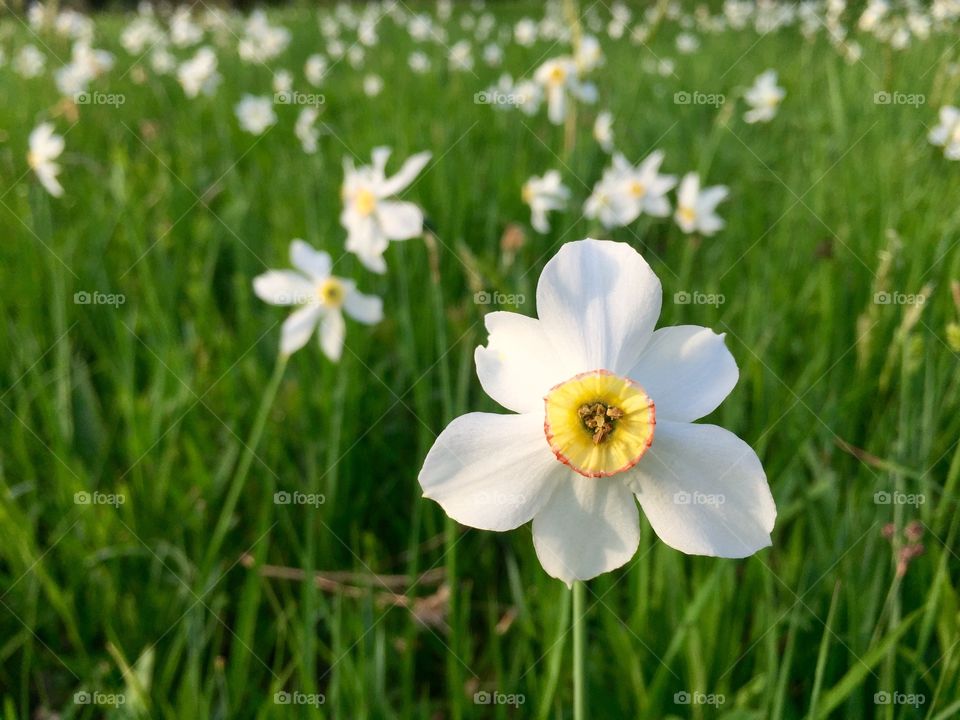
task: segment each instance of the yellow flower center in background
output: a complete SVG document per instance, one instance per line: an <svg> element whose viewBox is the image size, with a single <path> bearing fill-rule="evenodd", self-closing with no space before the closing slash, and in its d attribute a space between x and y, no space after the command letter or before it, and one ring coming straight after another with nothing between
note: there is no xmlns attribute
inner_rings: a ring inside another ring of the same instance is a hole
<svg viewBox="0 0 960 720"><path fill-rule="evenodd" d="M372 213L376 206L376 197L370 189L362 188L356 192L354 199L354 205L357 211L364 215L368 215Z"/></svg>
<svg viewBox="0 0 960 720"><path fill-rule="evenodd" d="M566 71L564 67L558 65L552 68L548 76L548 82L555 85L562 84L566 78Z"/></svg>
<svg viewBox="0 0 960 720"><path fill-rule="evenodd" d="M696 220L696 215L695 211L691 208L687 206L679 206L677 212L681 219L688 223L692 223Z"/></svg>
<svg viewBox="0 0 960 720"><path fill-rule="evenodd" d="M643 197L646 193L646 186L642 183L638 181L633 181L630 185L630 192L634 197L639 198Z"/></svg>
<svg viewBox="0 0 960 720"><path fill-rule="evenodd" d="M545 397L546 410L544 428L547 441L557 458L583 476L596 478L611 476L635 466L653 442L655 423L655 405L641 386L629 379L615 375L605 370L595 370L578 375L554 387Z"/></svg>
<svg viewBox="0 0 960 720"><path fill-rule="evenodd" d="M522 187L521 194L522 201L528 204L532 202L534 195L533 190L527 183Z"/></svg>
<svg viewBox="0 0 960 720"><path fill-rule="evenodd" d="M319 301L326 307L337 309L341 307L343 303L345 294L343 284L336 278L330 277L325 280L318 286L316 291Z"/></svg>

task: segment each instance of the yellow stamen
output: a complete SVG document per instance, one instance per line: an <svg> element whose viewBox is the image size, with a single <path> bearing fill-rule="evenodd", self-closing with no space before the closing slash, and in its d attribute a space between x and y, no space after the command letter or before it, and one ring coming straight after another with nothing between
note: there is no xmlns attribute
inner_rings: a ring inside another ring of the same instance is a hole
<svg viewBox="0 0 960 720"><path fill-rule="evenodd" d="M548 76L548 82L551 84L558 85L564 82L567 74L565 68L559 65L555 65L551 70Z"/></svg>
<svg viewBox="0 0 960 720"><path fill-rule="evenodd" d="M372 213L376 206L376 196L368 188L361 188L354 194L354 205L356 210L363 215L368 215Z"/></svg>
<svg viewBox="0 0 960 720"><path fill-rule="evenodd" d="M647 190L645 185L637 180L631 182L629 190L632 195L637 198L641 198L645 195Z"/></svg>
<svg viewBox="0 0 960 720"><path fill-rule="evenodd" d="M554 387L545 398L546 411L544 428L547 441L557 458L582 475L595 478L611 476L635 466L653 442L655 425L655 405L638 383L603 370L597 370L581 374Z"/></svg>
<svg viewBox="0 0 960 720"><path fill-rule="evenodd" d="M687 206L679 206L677 212L680 218L687 223L692 223L696 220L696 215L695 211L691 208Z"/></svg>
<svg viewBox="0 0 960 720"><path fill-rule="evenodd" d="M331 277L324 280L317 288L316 293L321 304L329 308L337 309L341 307L343 303L345 295L343 284L337 278Z"/></svg>

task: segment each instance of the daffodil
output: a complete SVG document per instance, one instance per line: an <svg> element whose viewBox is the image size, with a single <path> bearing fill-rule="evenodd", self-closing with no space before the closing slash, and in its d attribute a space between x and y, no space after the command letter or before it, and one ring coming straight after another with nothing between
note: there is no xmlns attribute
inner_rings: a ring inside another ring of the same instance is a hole
<svg viewBox="0 0 960 720"><path fill-rule="evenodd" d="M609 111L604 111L598 114L593 127L593 135L603 151L607 153L611 153L614 147L613 116Z"/></svg>
<svg viewBox="0 0 960 720"><path fill-rule="evenodd" d="M930 132L928 138L933 145L943 147L945 158L952 160L960 160L960 109L952 106L943 106L939 112L939 122Z"/></svg>
<svg viewBox="0 0 960 720"><path fill-rule="evenodd" d="M424 213L413 203L389 199L409 186L430 160L431 152L421 152L407 159L397 174L388 178L385 173L385 167L391 151L388 147L377 147L372 152L372 165L355 168L351 158L344 159L345 178L342 190L344 205L339 221L348 231L346 250L356 254L365 267L374 272L385 273L386 265L383 255L391 240L396 241L410 239L422 233Z"/></svg>
<svg viewBox="0 0 960 720"><path fill-rule="evenodd" d="M522 200L531 208L531 224L535 230L541 233L549 232L550 226L547 217L547 212L565 209L571 194L569 188L563 185L559 171L552 170L539 177L531 177L523 186L521 192Z"/></svg>
<svg viewBox="0 0 960 720"><path fill-rule="evenodd" d="M533 79L543 87L548 106L548 118L552 124L563 124L569 108L569 97L590 103L596 101L596 88L592 84L581 82L577 63L572 57L563 56L546 60L535 72Z"/></svg>
<svg viewBox="0 0 960 720"><path fill-rule="evenodd" d="M744 115L744 120L748 123L768 122L775 117L779 106L786 94L785 89L777 85L777 73L773 70L767 70L756 78L753 85L745 92L744 99L751 108Z"/></svg>
<svg viewBox="0 0 960 720"><path fill-rule="evenodd" d="M537 319L508 312L492 312L485 317L490 341L475 352L478 377L487 395L515 414L471 413L455 419L437 438L418 477L425 496L438 502L450 517L471 527L504 532L532 520L533 545L546 573L565 581L586 580L626 564L633 556L639 544L639 504L655 532L667 545L689 554L741 558L770 545L776 510L759 457L744 441L722 427L693 422L714 411L738 381L738 368L721 335L701 326L677 326L654 330L661 308L661 283L643 258L627 244L589 239L565 245L545 266L537 287Z"/></svg>
<svg viewBox="0 0 960 720"><path fill-rule="evenodd" d="M29 141L28 163L45 189L54 197L62 197L64 190L58 179L61 168L56 160L63 152L65 145L64 138L55 133L53 123L43 123L30 132Z"/></svg>
<svg viewBox="0 0 960 720"><path fill-rule="evenodd" d="M254 96L246 93L235 107L235 113L242 129L254 135L260 135L277 122L271 98L264 96Z"/></svg>
<svg viewBox="0 0 960 720"><path fill-rule="evenodd" d="M708 237L723 228L725 223L715 212L716 206L728 196L729 192L727 186L700 187L700 179L698 173L688 173L683 178L678 189L676 211L673 217L682 231L688 234L698 232Z"/></svg>
<svg viewBox="0 0 960 720"><path fill-rule="evenodd" d="M660 174L659 170L664 158L663 151L658 150L653 152L635 167L621 154L614 154L612 166L606 170L585 204L584 213L587 218L597 218L607 229L629 225L643 213L656 217L669 216L671 207L666 195L677 183L676 176Z"/></svg>
<svg viewBox="0 0 960 720"><path fill-rule="evenodd" d="M282 323L281 351L285 356L294 353L307 343L319 324L319 345L326 357L335 362L341 357L345 336L344 313L359 322L370 325L378 323L383 317L381 297L359 293L353 281L332 275L332 262L329 254L315 249L301 239L294 239L290 247L290 261L296 270L271 270L256 277L253 282L254 291L261 300L274 305L291 306L298 308Z"/></svg>

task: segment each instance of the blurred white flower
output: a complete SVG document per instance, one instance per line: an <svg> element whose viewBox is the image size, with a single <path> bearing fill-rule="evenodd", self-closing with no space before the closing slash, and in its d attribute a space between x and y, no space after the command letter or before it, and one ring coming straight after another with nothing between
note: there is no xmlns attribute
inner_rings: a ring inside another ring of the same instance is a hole
<svg viewBox="0 0 960 720"><path fill-rule="evenodd" d="M181 6L174 11L170 21L170 39L173 45L177 47L187 47L198 44L203 38L203 29L192 20L190 7Z"/></svg>
<svg viewBox="0 0 960 720"><path fill-rule="evenodd" d="M254 293L262 300L273 305L298 307L283 323L281 338L281 352L288 356L305 346L319 324L319 343L324 354L335 363L341 358L345 337L344 312L358 322L370 325L380 322L383 316L382 301L380 297L359 293L353 281L331 275L332 263L329 254L315 249L301 239L294 239L290 247L290 261L296 270L271 270L253 279Z"/></svg>
<svg viewBox="0 0 960 720"><path fill-rule="evenodd" d="M411 53L408 59L408 64L412 71L418 74L422 74L430 70L431 64L429 59L422 51L416 51Z"/></svg>
<svg viewBox="0 0 960 720"><path fill-rule="evenodd" d="M350 66L355 69L360 69L363 65L365 57L365 50L360 46L355 44L349 48L346 54L347 60Z"/></svg>
<svg viewBox="0 0 960 720"><path fill-rule="evenodd" d="M685 175L682 179L678 190L677 207L674 217L679 227L686 233L698 232L708 237L724 227L724 221L715 212L716 206L722 201L726 199L729 193L727 186L712 186L701 189L699 174L691 172Z"/></svg>
<svg viewBox="0 0 960 720"><path fill-rule="evenodd" d="M609 111L603 111L598 114L593 127L593 136L605 153L610 153L614 148L613 117Z"/></svg>
<svg viewBox="0 0 960 720"><path fill-rule="evenodd" d="M382 92L384 85L382 78L378 75L374 74L367 74L363 80L363 93L369 97L376 97Z"/></svg>
<svg viewBox="0 0 960 720"><path fill-rule="evenodd" d="M55 161L63 152L65 145L64 138L54 132L54 127L52 123L42 123L31 132L29 139L28 164L49 194L55 197L62 197L64 190L57 178L62 168Z"/></svg>
<svg viewBox="0 0 960 720"><path fill-rule="evenodd" d="M300 141L304 152L308 154L314 154L317 150L319 135L319 131L315 125L319 115L319 110L315 107L306 107L299 113L294 130L296 136Z"/></svg>
<svg viewBox="0 0 960 720"><path fill-rule="evenodd" d="M168 51L166 47L160 46L153 50L150 54L150 65L154 72L159 75L164 75L172 73L176 68L176 58Z"/></svg>
<svg viewBox="0 0 960 720"><path fill-rule="evenodd" d="M16 73L22 77L28 79L37 77L43 74L46 66L46 56L35 46L31 44L27 44L20 49L13 61L13 68Z"/></svg>
<svg viewBox="0 0 960 720"><path fill-rule="evenodd" d="M531 226L540 233L547 233L550 229L547 212L565 210L571 194L569 188L563 185L559 171L555 170L550 170L540 177L534 176L528 179L521 189L522 201L531 207Z"/></svg>
<svg viewBox="0 0 960 720"><path fill-rule="evenodd" d="M425 497L435 500L451 518L470 527L505 532L531 521L535 554L547 573L568 583L587 580L626 564L635 555L640 539L639 505L656 534L667 545L688 554L742 559L770 545L777 512L761 461L750 445L722 427L694 422L715 410L735 387L740 373L722 335L694 325L656 328L662 304L661 282L640 254L626 244L588 239L565 244L543 269L536 290L537 319L506 311L486 314L489 342L475 351L477 374L485 393L510 413L472 413L456 418L438 436L417 476ZM718 502L690 502L697 495L723 499Z"/></svg>
<svg viewBox="0 0 960 720"><path fill-rule="evenodd" d="M205 46L198 49L194 56L180 65L177 74L178 80L188 98L194 98L201 94L212 95L222 80L222 76L217 72L218 60L216 55L212 48Z"/></svg>
<svg viewBox="0 0 960 720"><path fill-rule="evenodd" d="M676 176L660 174L659 170L664 158L664 151L656 150L636 166L631 165L622 154L614 154L612 166L606 170L584 207L585 216L592 219L597 218L607 229L629 225L643 213L655 217L667 217L671 209L666 194L676 186L677 180Z"/></svg>
<svg viewBox="0 0 960 720"><path fill-rule="evenodd" d="M273 93L278 94L285 95L291 92L293 85L293 76L287 69L280 69L275 72L273 78Z"/></svg>
<svg viewBox="0 0 960 720"><path fill-rule="evenodd" d="M768 122L775 117L780 104L786 94L784 88L777 86L777 72L771 69L764 72L756 78L753 85L744 93L744 99L751 108L744 115L744 119L747 123Z"/></svg>
<svg viewBox="0 0 960 720"><path fill-rule="evenodd" d="M538 34L538 27L536 22L529 18L524 18L517 22L514 28L514 38L517 44L526 47L533 45L536 42Z"/></svg>
<svg viewBox="0 0 960 720"><path fill-rule="evenodd" d="M503 60L503 51L501 47L495 43L490 43L485 46L483 50L483 59L486 64L491 67L499 67Z"/></svg>
<svg viewBox="0 0 960 720"><path fill-rule="evenodd" d="M944 106L939 109L939 123L929 132L928 139L934 146L944 147L944 156L951 160L960 160L960 109L953 106Z"/></svg>
<svg viewBox="0 0 960 720"><path fill-rule="evenodd" d="M695 52L699 49L700 43L697 37L689 33L681 33L676 36L675 45L678 52L682 54L691 54Z"/></svg>
<svg viewBox="0 0 960 720"><path fill-rule="evenodd" d="M450 49L448 57L451 70L458 71L472 71L474 65L474 61L471 44L465 40L461 40L456 43Z"/></svg>
<svg viewBox="0 0 960 720"><path fill-rule="evenodd" d="M305 63L304 70L307 81L316 88L322 84L328 68L328 61L322 54L315 54L308 57Z"/></svg>
<svg viewBox="0 0 960 720"><path fill-rule="evenodd" d="M245 61L253 63L265 63L276 57L286 49L291 39L291 32L284 27L270 25L266 15L260 9L250 14L244 29L244 35L239 42L238 51L240 58Z"/></svg>
<svg viewBox="0 0 960 720"><path fill-rule="evenodd" d="M604 58L602 50L599 41L595 36L589 35L584 35L581 39L574 59L580 73L588 73L603 64Z"/></svg>
<svg viewBox="0 0 960 720"><path fill-rule="evenodd" d="M593 85L581 82L578 76L577 64L572 58L564 56L547 60L535 71L534 78L544 89L548 106L548 118L554 124L563 124L567 114L569 103L568 96L587 102L593 102L596 98L596 89Z"/></svg>
<svg viewBox="0 0 960 720"><path fill-rule="evenodd" d="M377 147L372 152L372 165L355 168L351 158L344 158L344 181L342 192L344 207L339 220L348 232L345 249L357 255L364 266L376 273L386 273L386 264L383 256L391 240L396 241L409 239L423 233L423 212L413 203L389 199L409 186L430 160L431 152L421 152L407 159L397 174L388 178L385 173L385 167L391 151L388 147Z"/></svg>
<svg viewBox="0 0 960 720"><path fill-rule="evenodd" d="M160 43L165 39L164 33L151 16L137 16L122 32L120 42L126 52L132 55L140 55L151 47Z"/></svg>
<svg viewBox="0 0 960 720"><path fill-rule="evenodd" d="M274 111L272 99L268 97L245 94L235 108L235 113L242 129L254 135L259 135L276 123L277 117Z"/></svg>

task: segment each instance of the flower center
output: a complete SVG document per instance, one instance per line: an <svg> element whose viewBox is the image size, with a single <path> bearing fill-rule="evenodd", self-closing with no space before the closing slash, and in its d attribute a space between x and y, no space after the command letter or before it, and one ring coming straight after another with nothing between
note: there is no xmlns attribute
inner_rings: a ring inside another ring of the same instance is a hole
<svg viewBox="0 0 960 720"><path fill-rule="evenodd" d="M522 188L521 193L521 197L524 203L529 204L533 201L534 195L533 189L530 185L526 184Z"/></svg>
<svg viewBox="0 0 960 720"><path fill-rule="evenodd" d="M639 198L643 197L646 192L646 186L642 183L638 181L633 181L630 185L630 192L634 197Z"/></svg>
<svg viewBox="0 0 960 720"><path fill-rule="evenodd" d="M354 205L357 211L363 215L368 215L372 213L376 206L376 197L373 192L366 188L361 188L356 193L354 197Z"/></svg>
<svg viewBox="0 0 960 720"><path fill-rule="evenodd" d="M552 388L545 397L545 436L552 450L559 460L584 476L596 478L614 475L635 466L653 442L655 425L655 405L641 386L631 380L602 369L580 374Z"/></svg>
<svg viewBox="0 0 960 720"><path fill-rule="evenodd" d="M562 66L558 65L551 69L548 76L548 82L554 85L562 84L566 78L566 70Z"/></svg>
<svg viewBox="0 0 960 720"><path fill-rule="evenodd" d="M336 278L330 277L318 285L316 292L318 298L321 304L327 307L336 309L342 306L345 294L343 284Z"/></svg>
<svg viewBox="0 0 960 720"><path fill-rule="evenodd" d="M693 223L696 219L696 215L695 211L691 208L687 206L680 206L678 209L678 214L685 222L689 223Z"/></svg>

